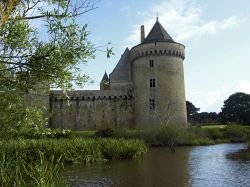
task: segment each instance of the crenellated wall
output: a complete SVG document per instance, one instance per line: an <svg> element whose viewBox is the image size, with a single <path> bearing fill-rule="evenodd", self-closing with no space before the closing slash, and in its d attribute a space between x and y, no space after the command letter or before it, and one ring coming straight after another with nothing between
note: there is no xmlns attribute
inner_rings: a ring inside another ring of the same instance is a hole
<svg viewBox="0 0 250 187"><path fill-rule="evenodd" d="M64 128L75 130L90 130L99 129L107 127L121 127L132 128L133 122L133 112L132 105L133 99L131 94L129 91L125 92L120 90L101 90L96 91L73 91L69 96L69 100L62 97L62 92L58 91L53 91L50 97L50 113L51 111L50 126L53 128Z"/></svg>

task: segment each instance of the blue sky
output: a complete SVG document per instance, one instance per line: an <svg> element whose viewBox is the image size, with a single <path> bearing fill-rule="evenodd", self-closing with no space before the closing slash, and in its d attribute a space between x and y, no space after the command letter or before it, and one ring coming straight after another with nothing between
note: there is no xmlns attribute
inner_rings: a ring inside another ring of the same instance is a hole
<svg viewBox="0 0 250 187"><path fill-rule="evenodd" d="M88 29L91 33L89 39L98 46L110 42L114 49L115 55L108 60L105 53L101 52L96 52L96 58L83 67L82 71L91 77L94 83L86 85L84 89L99 89L99 83L106 69L108 75L112 71L126 47L130 48L139 43L140 39L139 34L139 28L141 24L145 25L146 34L150 31L155 21L156 14L158 13L160 22L172 37L176 41L182 43L186 46L186 58L184 62L186 94L186 98L203 111L212 111L219 112L225 99L230 95L236 92L240 92L250 93L250 13L250 0L161 0L125 0L121 1L113 0L102 0L97 4L98 8L84 15L79 19L79 23L88 24Z"/></svg>

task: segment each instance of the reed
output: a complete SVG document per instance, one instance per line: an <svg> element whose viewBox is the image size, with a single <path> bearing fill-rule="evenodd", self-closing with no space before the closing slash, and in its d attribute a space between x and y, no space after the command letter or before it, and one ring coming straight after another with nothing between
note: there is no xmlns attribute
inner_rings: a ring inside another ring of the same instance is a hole
<svg viewBox="0 0 250 187"><path fill-rule="evenodd" d="M62 170L65 163L77 163L81 162L88 163L107 160L105 159L114 159L133 158L141 155L147 152L147 147L141 140L108 139L98 138L96 139L51 139L29 140L6 140L0 141L0 186L37 186L41 187L48 186L66 186L66 182L60 178L60 173Z"/></svg>

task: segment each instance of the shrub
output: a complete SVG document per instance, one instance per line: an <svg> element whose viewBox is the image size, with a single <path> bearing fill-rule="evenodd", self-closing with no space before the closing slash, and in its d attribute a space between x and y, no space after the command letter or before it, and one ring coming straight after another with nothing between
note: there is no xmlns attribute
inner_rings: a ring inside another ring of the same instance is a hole
<svg viewBox="0 0 250 187"><path fill-rule="evenodd" d="M224 137L230 139L232 143L233 142L243 142L245 139L245 128L241 126L235 125L229 125L231 126L227 126L224 130Z"/></svg>
<svg viewBox="0 0 250 187"><path fill-rule="evenodd" d="M99 130L95 133L96 138L97 137L110 137L114 136L114 130L111 128L107 128Z"/></svg>
<svg viewBox="0 0 250 187"><path fill-rule="evenodd" d="M191 142L191 145L195 146L200 145L214 145L215 143L216 142L208 138L195 138L197 139L193 139Z"/></svg>

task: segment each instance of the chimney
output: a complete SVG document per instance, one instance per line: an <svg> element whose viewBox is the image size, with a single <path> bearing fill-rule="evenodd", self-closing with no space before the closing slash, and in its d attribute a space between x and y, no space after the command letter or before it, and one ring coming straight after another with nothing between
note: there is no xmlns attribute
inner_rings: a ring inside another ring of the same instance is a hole
<svg viewBox="0 0 250 187"><path fill-rule="evenodd" d="M141 25L141 43L143 43L145 39L145 34L144 25Z"/></svg>

